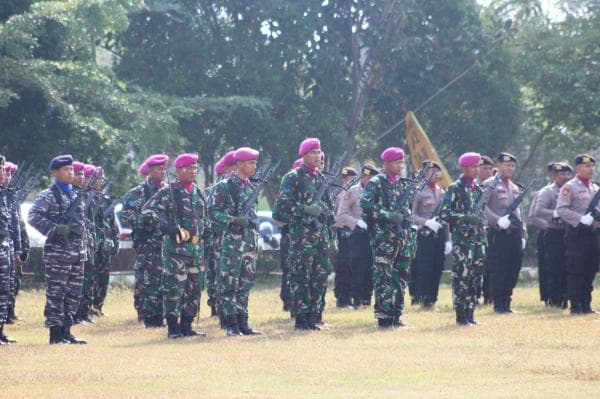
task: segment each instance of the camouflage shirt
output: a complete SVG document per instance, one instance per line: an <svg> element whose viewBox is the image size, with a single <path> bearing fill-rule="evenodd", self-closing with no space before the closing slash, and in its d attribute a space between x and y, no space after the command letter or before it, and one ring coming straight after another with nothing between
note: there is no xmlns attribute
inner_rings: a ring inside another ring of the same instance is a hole
<svg viewBox="0 0 600 399"><path fill-rule="evenodd" d="M11 252L18 254L22 253L21 231L21 227L19 221L19 215L17 207L16 195L15 191L10 190L2 190L5 197L5 201L8 209L9 219L9 237Z"/></svg>
<svg viewBox="0 0 600 399"><path fill-rule="evenodd" d="M6 194L5 196L6 191L2 188L0 188L0 245L8 244L8 240L10 236L9 226L10 224L10 216L9 211L6 200Z"/></svg>
<svg viewBox="0 0 600 399"><path fill-rule="evenodd" d="M274 213L275 219L281 221L289 223L290 234L296 236L312 236L316 238L320 237L329 240L332 234L330 227L335 223L332 211L333 207L330 201L330 197L327 192L322 199L323 204L328 208L329 214L323 212L318 219L320 223L318 226L308 224L304 222L305 214L303 210L305 206L310 204L324 179L323 173L319 172L313 177L307 167L303 165L285 174L282 180L280 191L276 204Z"/></svg>
<svg viewBox="0 0 600 399"><path fill-rule="evenodd" d="M232 228L237 228L240 226L234 226L230 223L233 216L240 216L240 211L245 202L252 194L254 190L254 186L250 181L244 182L237 174L233 174L215 186L211 201L209 205L209 213L213 225L219 225L225 233L229 232ZM254 208L257 206L254 203Z"/></svg>
<svg viewBox="0 0 600 399"><path fill-rule="evenodd" d="M175 224L187 230L191 236L202 237L206 218L206 201L200 189L194 183L191 194L178 182L172 182L169 187L162 188L142 207L142 215L144 226L156 232L163 231L168 227ZM164 252L200 258L200 243L185 242L177 243L174 237L166 237L163 243Z"/></svg>
<svg viewBox="0 0 600 399"><path fill-rule="evenodd" d="M457 242L467 240L473 243L485 243L485 228L483 222L478 226L474 227L466 223L461 217L472 212L473 207L482 194L481 186L474 184L473 188L470 187L462 175L461 177L449 186L443 199L440 214L441 219L448 223L450 227L450 232L452 236L452 241Z"/></svg>
<svg viewBox="0 0 600 399"><path fill-rule="evenodd" d="M141 213L143 205L160 189L152 180L149 179L141 183L126 193L122 198L123 208L119 214L119 218L123 226L132 229L132 236L134 248L137 248L141 243L148 244L161 245L162 239L162 234L153 229L153 226L149 226L145 229L142 222Z"/></svg>
<svg viewBox="0 0 600 399"><path fill-rule="evenodd" d="M61 238L55 235L55 229L60 220L66 213L70 206L76 199L78 195L75 190L69 193L62 190L54 183L50 188L45 190L40 193L32 205L29 212L28 219L29 224L41 233L47 237L44 249L45 252L64 252L65 246ZM82 259L86 259L86 253L87 249L85 237L86 235L86 230L83 201L81 201L70 224L71 229L78 232L75 234L71 234L68 241L73 252L77 251Z"/></svg>
<svg viewBox="0 0 600 399"><path fill-rule="evenodd" d="M388 239L398 235L404 236L412 227L411 204L407 202L402 209L398 209L396 205L398 203L403 191L408 187L408 180L398 178L396 182L392 182L388 176L381 174L370 179L362 194L360 201L360 205L363 210L363 216L368 225L370 230L376 239ZM405 215L405 219L400 228L400 229L389 220L389 212L401 212Z"/></svg>

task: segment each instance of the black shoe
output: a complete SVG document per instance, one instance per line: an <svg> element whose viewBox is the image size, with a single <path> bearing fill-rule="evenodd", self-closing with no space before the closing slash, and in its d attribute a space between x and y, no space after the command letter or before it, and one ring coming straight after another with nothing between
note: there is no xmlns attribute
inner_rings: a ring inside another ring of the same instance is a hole
<svg viewBox="0 0 600 399"><path fill-rule="evenodd" d="M510 298L505 298L504 303L504 307L505 313L506 313L510 314L515 313L511 307L511 298L509 297Z"/></svg>
<svg viewBox="0 0 600 399"><path fill-rule="evenodd" d="M405 323L401 320L400 316L394 316L392 319L392 327L394 328L398 328L405 327Z"/></svg>
<svg viewBox="0 0 600 399"><path fill-rule="evenodd" d="M295 328L296 330L305 331L309 331L313 329L308 325L307 315L305 314L299 314L295 315Z"/></svg>
<svg viewBox="0 0 600 399"><path fill-rule="evenodd" d="M183 335L180 329L177 316L171 315L166 316L168 329L167 335L168 339L179 339L183 337Z"/></svg>
<svg viewBox="0 0 600 399"><path fill-rule="evenodd" d="M387 329L393 327L393 318L378 318L378 327L382 329Z"/></svg>
<svg viewBox="0 0 600 399"><path fill-rule="evenodd" d="M210 306L211 310L211 317L215 317L218 316L218 313L215 305L212 305Z"/></svg>
<svg viewBox="0 0 600 399"><path fill-rule="evenodd" d="M367 299L363 299L362 301L362 305L365 306L370 307L371 305L371 299L369 298Z"/></svg>
<svg viewBox="0 0 600 399"><path fill-rule="evenodd" d="M317 314L311 313L310 312L307 316L307 323L311 330L319 331L322 329L320 324L318 322L318 318Z"/></svg>
<svg viewBox="0 0 600 399"><path fill-rule="evenodd" d="M411 306L418 305L420 302L419 298L415 297L412 297L411 300Z"/></svg>
<svg viewBox="0 0 600 399"><path fill-rule="evenodd" d="M5 345L15 343L17 341L5 335L3 331L4 325L0 324L0 344Z"/></svg>
<svg viewBox="0 0 600 399"><path fill-rule="evenodd" d="M475 320L474 319L474 309L468 309L465 314L466 318L468 323L473 325L477 325L479 323Z"/></svg>
<svg viewBox="0 0 600 399"><path fill-rule="evenodd" d="M86 344L88 343L84 340L79 339L72 335L71 331L70 330L71 326L71 322L69 321L65 321L65 323L62 328L62 335L64 340L68 341L68 343L73 344Z"/></svg>
<svg viewBox="0 0 600 399"><path fill-rule="evenodd" d="M241 336L242 334L240 330L238 320L238 316L236 315L226 316L226 335L232 337Z"/></svg>
<svg viewBox="0 0 600 399"><path fill-rule="evenodd" d="M157 324L157 321L156 316L152 316L144 318L144 324L145 328L156 328L161 327L161 326Z"/></svg>
<svg viewBox="0 0 600 399"><path fill-rule="evenodd" d="M487 297L485 297L483 301L483 304L486 305L491 305L493 302L491 298Z"/></svg>
<svg viewBox="0 0 600 399"><path fill-rule="evenodd" d="M430 311L434 309L434 304L436 303L429 300L424 300L426 301L423 301L421 306L423 310L428 311Z"/></svg>
<svg viewBox="0 0 600 399"><path fill-rule="evenodd" d="M284 303L282 308L284 312L288 312L291 311L292 308L290 304L286 303Z"/></svg>
<svg viewBox="0 0 600 399"><path fill-rule="evenodd" d="M340 299L337 299L336 302L336 307L341 308L345 308L349 306L350 306L350 302L348 299L344 298Z"/></svg>
<svg viewBox="0 0 600 399"><path fill-rule="evenodd" d="M183 336L185 337L202 336L206 336L206 334L207 333L194 331L192 328L192 324L194 319L194 317L186 316L181 316L180 326L180 330Z"/></svg>
<svg viewBox="0 0 600 399"><path fill-rule="evenodd" d="M244 335L260 335L263 333L262 332L253 328L248 325L248 314L241 314L239 315L238 316L238 323L240 332Z"/></svg>
<svg viewBox="0 0 600 399"><path fill-rule="evenodd" d="M458 310L457 308L456 313L456 321L457 325L462 326L471 326L467 318L466 313L464 310Z"/></svg>
<svg viewBox="0 0 600 399"><path fill-rule="evenodd" d="M70 344L70 342L64 339L63 334L63 327L61 326L51 326L49 329L49 344Z"/></svg>
<svg viewBox="0 0 600 399"><path fill-rule="evenodd" d="M591 307L591 304L587 303L589 304L586 304L582 305L581 309L581 313L584 314L598 314L599 312L595 310Z"/></svg>

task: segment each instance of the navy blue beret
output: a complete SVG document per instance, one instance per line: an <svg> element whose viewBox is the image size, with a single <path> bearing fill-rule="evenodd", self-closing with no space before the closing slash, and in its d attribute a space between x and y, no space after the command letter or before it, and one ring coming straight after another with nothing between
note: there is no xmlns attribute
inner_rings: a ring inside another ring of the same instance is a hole
<svg viewBox="0 0 600 399"><path fill-rule="evenodd" d="M52 170L57 170L64 166L71 165L73 164L73 158L71 155L67 154L65 155L60 155L52 159L52 160L49 165L49 169Z"/></svg>

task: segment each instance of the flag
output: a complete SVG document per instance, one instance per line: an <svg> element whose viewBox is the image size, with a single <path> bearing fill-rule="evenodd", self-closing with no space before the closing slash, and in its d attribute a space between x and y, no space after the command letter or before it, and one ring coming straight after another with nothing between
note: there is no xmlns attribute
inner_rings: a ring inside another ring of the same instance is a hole
<svg viewBox="0 0 600 399"><path fill-rule="evenodd" d="M435 149L431 143L427 135L412 112L408 112L405 117L406 139L410 155L413 170L421 169L423 161L428 160L434 161L440 165L442 174L440 183L439 183L442 188L446 188L452 181L446 169L440 159Z"/></svg>

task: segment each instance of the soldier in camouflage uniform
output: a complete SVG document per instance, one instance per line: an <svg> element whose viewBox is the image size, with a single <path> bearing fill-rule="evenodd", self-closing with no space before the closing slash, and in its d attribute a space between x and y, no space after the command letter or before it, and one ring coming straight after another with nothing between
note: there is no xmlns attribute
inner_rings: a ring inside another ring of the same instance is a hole
<svg viewBox="0 0 600 399"><path fill-rule="evenodd" d="M97 249L97 242L96 227L94 221L94 198L92 198L87 209L84 208L87 237L87 256L84 264L82 294L79 308L74 320L75 323L85 322L86 323L93 323L89 312L92 300L92 288L96 273L95 257ZM77 190L77 194L84 196L83 202L87 202L90 197L95 197L97 185L91 186L90 181L96 173L96 166L87 163L84 167L84 178L83 187L90 186L87 190Z"/></svg>
<svg viewBox="0 0 600 399"><path fill-rule="evenodd" d="M303 159L303 165L289 172L283 177L275 211L278 220L289 221L290 247L289 251L290 285L290 292L293 302L292 312L295 316L295 328L299 330L320 330L319 317L324 305L324 294L327 283L327 277L331 271L331 264L328 257L331 246L330 226L334 223L333 216L327 216L320 205L312 202L313 197L325 178L318 169L321 165L321 151L319 139L311 138L303 141L300 146L299 154ZM331 211L332 207L328 194L322 198L323 205ZM317 223L307 221L318 219Z"/></svg>
<svg viewBox="0 0 600 399"><path fill-rule="evenodd" d="M22 252L21 229L18 206L16 198L16 193L15 189L5 190L5 198L9 213L9 233L10 261L9 275L10 297L6 322L8 324L13 323L15 301L16 297L18 280L17 273L17 269L20 265ZM13 170L11 166L10 171L4 175L6 176L3 186L8 186ZM16 165L13 164L16 171Z"/></svg>
<svg viewBox="0 0 600 399"><path fill-rule="evenodd" d="M404 169L404 152L401 148L389 147L381 153L381 158L384 162L384 173L374 176L368 183L361 196L360 205L363 210L363 216L369 228L370 237L374 259L373 275L375 298L375 314L380 328L396 328L405 326L401 318L404 305L404 292L409 279L409 267L415 251L414 243L415 237L415 230L412 224L412 217L407 218L402 214L411 215L410 203L405 204L405 210L397 209L396 204L404 189L408 187L408 182L399 178Z"/></svg>
<svg viewBox="0 0 600 399"><path fill-rule="evenodd" d="M462 175L448 187L442 203L441 214L441 219L449 224L453 246L452 250L453 258L452 266L453 276L452 288L453 292L453 303L456 313L456 321L458 325L466 326L475 325L474 312L477 302L477 289L482 283L486 241L485 230L481 216L473 213L473 207L482 194L481 188L474 181L481 158L479 153L464 153L459 159L459 165L462 170Z"/></svg>
<svg viewBox="0 0 600 399"><path fill-rule="evenodd" d="M217 287L218 278L217 274L218 264L220 262L222 238L223 232L222 225L218 223L213 223L209 220L205 229L204 238L204 245L206 266L207 270L206 275L207 294L208 298L207 303L211 309L211 316L219 316L221 320L221 326L225 326L221 311L222 307L218 296ZM206 189L207 199L209 204L212 200L212 195L217 185L235 171L236 163L233 157L234 151L228 151L217 163L215 169L217 176L217 181L210 187Z"/></svg>
<svg viewBox="0 0 600 399"><path fill-rule="evenodd" d="M92 286L92 307L91 312L99 317L104 315L102 310L107 293L110 276L110 269L112 258L118 251L118 233L115 225L113 209L113 199L104 192L99 191L94 210L94 221L96 225L96 229L98 242L98 249L96 253L96 277ZM103 174L102 168L100 168L101 173Z"/></svg>
<svg viewBox="0 0 600 399"><path fill-rule="evenodd" d="M72 188L73 174L73 158L69 155L57 156L52 160L49 167L55 179L50 188L41 192L34 202L29 212L28 219L29 224L47 237L42 258L45 266L47 288L45 309L46 325L50 330L50 344L72 343L86 343L74 337L70 330L74 316L78 309L81 298L83 275L83 263L86 259L85 222L83 212L83 203L77 199L77 194Z"/></svg>
<svg viewBox="0 0 600 399"><path fill-rule="evenodd" d="M201 240L206 216L206 204L204 196L194 182L196 177L198 156L194 154L181 154L174 162L178 179L157 192L142 208L142 215L144 225L165 235L163 243L163 264L161 289L164 296L163 307L168 326L168 339L174 339L198 335L191 327L193 320L199 312L199 302L204 279L205 267Z"/></svg>
<svg viewBox="0 0 600 399"><path fill-rule="evenodd" d="M10 215L9 208L6 201L7 195L7 190L3 187L6 183L6 173L4 167L5 157L0 155L0 345L7 345L16 341L6 336L3 330L8 314L8 310L11 300L10 271L10 246L9 242L10 236Z"/></svg>
<svg viewBox="0 0 600 399"><path fill-rule="evenodd" d="M134 306L138 314L138 319L144 321L146 328L163 327L163 312L162 295L160 291L163 258L162 253L162 232L154 230L152 225L146 226L141 215L143 205L162 187L166 175L168 156L161 154L156 154L149 157L139 168L140 175L147 176L145 181L129 191L122 198L123 207L119 217L123 226L132 229L132 235L133 247L136 252L137 256L134 268Z"/></svg>
<svg viewBox="0 0 600 399"><path fill-rule="evenodd" d="M221 305L228 336L255 335L261 333L248 325L248 304L250 291L254 284L256 273L257 239L256 225L250 221L252 216L240 214L241 209L253 193L255 189L249 179L255 172L259 152L251 148L243 147L235 151L236 171L215 187L209 209L211 219L214 224L218 224L223 232L220 259L217 270L217 290ZM254 212L257 204L251 204Z"/></svg>

